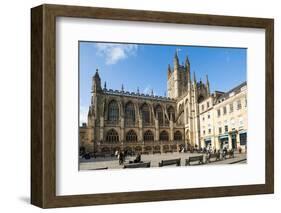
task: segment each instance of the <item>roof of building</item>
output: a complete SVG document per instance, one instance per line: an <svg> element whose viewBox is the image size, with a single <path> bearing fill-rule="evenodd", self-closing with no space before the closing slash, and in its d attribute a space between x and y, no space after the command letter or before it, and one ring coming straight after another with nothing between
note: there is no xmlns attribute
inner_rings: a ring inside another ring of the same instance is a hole
<svg viewBox="0 0 281 213"><path fill-rule="evenodd" d="M128 97L141 98L148 99L152 100L165 101L175 102L175 100L168 97L153 95L154 94L149 95L149 94L138 93L126 91L115 90L109 89L103 89L103 93L111 95L125 96Z"/></svg>
<svg viewBox="0 0 281 213"><path fill-rule="evenodd" d="M247 85L247 81L243 82L237 86L226 92L225 93L223 92L215 91L221 93L221 95L219 95L218 100L218 101L222 99L226 99L230 97L230 94L234 93L234 95L239 94L237 93L241 92L241 88Z"/></svg>

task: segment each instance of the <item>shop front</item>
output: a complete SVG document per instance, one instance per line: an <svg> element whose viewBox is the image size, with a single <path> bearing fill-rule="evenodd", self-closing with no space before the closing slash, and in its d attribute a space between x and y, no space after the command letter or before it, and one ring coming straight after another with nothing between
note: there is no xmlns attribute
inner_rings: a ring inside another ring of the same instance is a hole
<svg viewBox="0 0 281 213"><path fill-rule="evenodd" d="M206 149L209 145L210 148L212 144L211 143L211 138L207 138L205 139L204 140Z"/></svg>
<svg viewBox="0 0 281 213"><path fill-rule="evenodd" d="M247 131L243 130L241 131L239 131L239 137L241 149L242 148L246 150L247 146Z"/></svg>
<svg viewBox="0 0 281 213"><path fill-rule="evenodd" d="M222 150L225 146L228 147L229 141L229 139L228 134L223 135L219 136L220 147Z"/></svg>

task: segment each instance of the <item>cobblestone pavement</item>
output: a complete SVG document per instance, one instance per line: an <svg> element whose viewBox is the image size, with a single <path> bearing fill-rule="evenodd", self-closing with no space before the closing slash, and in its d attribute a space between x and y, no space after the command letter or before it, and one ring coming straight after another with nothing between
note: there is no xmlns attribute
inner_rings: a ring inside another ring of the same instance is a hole
<svg viewBox="0 0 281 213"><path fill-rule="evenodd" d="M102 158L104 157L101 157L97 158L92 158L88 160L87 160L80 158L80 170L90 170L106 168L111 169L118 169L123 168L123 165L119 165L118 159L114 157L110 157ZM181 166L185 166L185 159L188 159L188 157L202 155L201 153L168 153L164 154L159 154L141 155L141 160L145 162L151 161L151 167L158 167L158 163L162 160L174 159L181 158ZM245 153L241 154L235 153L235 157L234 158L226 159L227 160L214 161L210 163L205 163L201 166L213 165L226 164L243 163L247 163L247 157ZM125 163L128 163L130 161L135 159L135 156L131 157L126 157ZM197 166L198 164L199 163L195 162L190 166ZM204 163L205 161L205 153L204 155Z"/></svg>

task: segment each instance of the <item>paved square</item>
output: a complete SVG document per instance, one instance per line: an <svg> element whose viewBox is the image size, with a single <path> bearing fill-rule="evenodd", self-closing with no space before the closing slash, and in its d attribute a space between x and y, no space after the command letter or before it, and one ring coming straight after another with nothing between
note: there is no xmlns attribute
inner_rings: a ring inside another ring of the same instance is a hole
<svg viewBox="0 0 281 213"><path fill-rule="evenodd" d="M92 158L88 160L86 160L82 158L79 159L80 163L80 170L90 170L106 168L111 169L119 169L123 168L123 165L119 165L119 160L115 157L110 157L102 158L104 157L101 157L97 158ZM188 159L188 157L202 155L202 153L168 153L164 154L159 154L141 155L141 160L145 162L151 161L151 167L158 167L158 163L162 160L165 160L181 158L181 166L185 166L185 159ZM214 161L210 163L204 163L202 166L213 165L229 164L240 163L246 163L247 161L246 155L245 153L241 154L235 153L235 157L234 158L226 159L227 160ZM135 156L132 157L126 157L124 164L125 163L129 163L129 161L135 160ZM190 166L192 166L199 165L197 164L199 163L195 162ZM206 156L204 153L204 162L205 162L205 158Z"/></svg>

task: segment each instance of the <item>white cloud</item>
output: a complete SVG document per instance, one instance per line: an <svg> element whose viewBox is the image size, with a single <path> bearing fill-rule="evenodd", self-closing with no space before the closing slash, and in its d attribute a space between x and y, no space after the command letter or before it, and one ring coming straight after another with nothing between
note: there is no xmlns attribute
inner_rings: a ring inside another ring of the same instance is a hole
<svg viewBox="0 0 281 213"><path fill-rule="evenodd" d="M82 106L80 106L80 119L79 123L81 127L82 125L82 123L86 123L87 122L88 112L88 107Z"/></svg>
<svg viewBox="0 0 281 213"><path fill-rule="evenodd" d="M96 44L95 45L97 49L97 54L98 54L105 57L106 64L115 64L119 61L125 59L130 56L133 55L135 55L137 50L138 46L133 44L105 44L107 43L101 44Z"/></svg>

